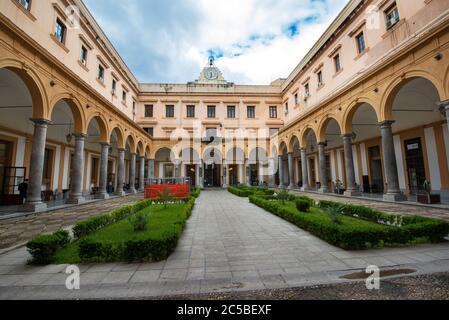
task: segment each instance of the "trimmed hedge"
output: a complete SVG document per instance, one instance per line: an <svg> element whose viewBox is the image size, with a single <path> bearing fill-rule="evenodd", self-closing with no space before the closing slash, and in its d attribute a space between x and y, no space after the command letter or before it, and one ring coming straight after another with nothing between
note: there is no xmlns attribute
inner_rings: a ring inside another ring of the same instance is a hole
<svg viewBox="0 0 449 320"><path fill-rule="evenodd" d="M286 220L332 244L345 249L354 250L358 250L376 247L401 245L413 243L415 241L425 238L432 242L438 242L443 240L449 233L449 223L439 220L421 217L406 217L402 219L407 223L401 227L392 226L366 222L359 225L353 223L349 224L335 224L331 220L312 213L305 213L297 211L294 207L285 206L276 201L272 201L256 196L250 196L250 201L254 204ZM368 208L363 207L359 207L357 211L359 215L365 217L373 215L391 221L397 219L385 213L377 212ZM322 202L321 207L338 205L336 203ZM353 206L351 210L357 210Z"/></svg>
<svg viewBox="0 0 449 320"><path fill-rule="evenodd" d="M195 203L195 198L193 197L186 202L184 210L179 220L174 225L172 230L163 234L161 238L149 238L122 242L119 240L110 242L102 241L97 241L87 238L81 240L79 244L79 256L82 261L117 261L121 260L130 261L142 261L146 260L157 261L165 260L175 249L179 239L184 229L186 221L190 216Z"/></svg>
<svg viewBox="0 0 449 320"><path fill-rule="evenodd" d="M253 187L243 186L235 187L231 186L226 189L230 192L240 197L248 197L251 195L259 195L261 196L266 195L270 195L270 196L274 195L275 191L273 190L268 189L259 187Z"/></svg>
<svg viewBox="0 0 449 320"><path fill-rule="evenodd" d="M47 264L51 262L51 258L57 250L64 247L70 243L70 236L68 231L61 230L52 234L46 235L40 235L36 237L32 240L27 243L27 248L28 252L32 255L33 259L33 263L40 264Z"/></svg>
<svg viewBox="0 0 449 320"><path fill-rule="evenodd" d="M303 212L309 212L310 210L311 205L310 202L304 199L297 199L295 202L296 207L298 211Z"/></svg>

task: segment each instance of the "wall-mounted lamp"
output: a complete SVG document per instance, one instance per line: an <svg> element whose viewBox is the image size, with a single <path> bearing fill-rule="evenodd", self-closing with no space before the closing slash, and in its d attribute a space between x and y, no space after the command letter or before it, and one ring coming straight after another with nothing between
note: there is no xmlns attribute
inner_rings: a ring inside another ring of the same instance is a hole
<svg viewBox="0 0 449 320"><path fill-rule="evenodd" d="M443 54L442 53L438 51L437 53L436 51L434 58L438 61L439 61L443 58Z"/></svg>

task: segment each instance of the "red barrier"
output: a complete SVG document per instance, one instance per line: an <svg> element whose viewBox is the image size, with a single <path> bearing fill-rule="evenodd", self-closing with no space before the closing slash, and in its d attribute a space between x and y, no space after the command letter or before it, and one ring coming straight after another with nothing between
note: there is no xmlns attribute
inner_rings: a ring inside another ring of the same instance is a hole
<svg viewBox="0 0 449 320"><path fill-rule="evenodd" d="M187 184L180 184L174 185L162 184L160 185L150 185L145 187L145 199L149 198L154 199L159 198L159 192L162 193L167 187L170 191L170 195L178 199L188 198L190 194L190 186Z"/></svg>

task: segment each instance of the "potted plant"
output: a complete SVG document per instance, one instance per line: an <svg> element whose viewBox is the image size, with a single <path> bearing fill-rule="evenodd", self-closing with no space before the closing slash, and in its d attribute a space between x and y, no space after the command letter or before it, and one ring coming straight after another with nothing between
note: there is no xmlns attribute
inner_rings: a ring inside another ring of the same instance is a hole
<svg viewBox="0 0 449 320"><path fill-rule="evenodd" d="M340 194L340 195L344 194L343 184L341 180L337 180L336 185L335 183L336 187L335 192L336 194Z"/></svg>
<svg viewBox="0 0 449 320"><path fill-rule="evenodd" d="M437 204L441 203L440 195L436 194L431 194L432 189L431 182L427 180L425 180L423 184L424 193L418 193L417 199L419 203L428 204Z"/></svg>

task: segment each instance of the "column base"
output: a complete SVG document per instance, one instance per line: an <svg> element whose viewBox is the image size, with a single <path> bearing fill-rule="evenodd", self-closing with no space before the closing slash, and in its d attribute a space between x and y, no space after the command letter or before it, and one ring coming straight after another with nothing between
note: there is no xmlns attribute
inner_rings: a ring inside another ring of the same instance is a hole
<svg viewBox="0 0 449 320"><path fill-rule="evenodd" d="M47 204L42 202L37 202L39 203L26 203L19 209L24 212L36 212L34 213L42 212L47 210Z"/></svg>
<svg viewBox="0 0 449 320"><path fill-rule="evenodd" d="M305 192L311 191L311 188L309 187L302 187L301 186L300 191Z"/></svg>
<svg viewBox="0 0 449 320"><path fill-rule="evenodd" d="M289 191L290 190L291 190L295 189L295 185L291 184L288 186Z"/></svg>
<svg viewBox="0 0 449 320"><path fill-rule="evenodd" d="M96 199L105 200L110 198L109 194L105 193L103 194L98 194L96 197Z"/></svg>
<svg viewBox="0 0 449 320"><path fill-rule="evenodd" d="M358 197L362 195L362 193L358 191L354 190L348 190L344 192L344 196L353 197Z"/></svg>
<svg viewBox="0 0 449 320"><path fill-rule="evenodd" d="M284 185L280 185L279 184L278 189L286 189L286 186Z"/></svg>
<svg viewBox="0 0 449 320"><path fill-rule="evenodd" d="M383 199L384 201L401 202L408 201L407 196L402 193L397 193L393 194L384 194Z"/></svg>
<svg viewBox="0 0 449 320"><path fill-rule="evenodd" d="M129 191L129 194L137 194L137 190L135 189L133 189Z"/></svg>
<svg viewBox="0 0 449 320"><path fill-rule="evenodd" d="M117 196L124 197L126 194L124 191L119 191L114 194Z"/></svg>
<svg viewBox="0 0 449 320"><path fill-rule="evenodd" d="M66 204L76 205L81 204L86 202L85 198L81 197L79 198L75 198L71 199L69 198L66 202Z"/></svg>
<svg viewBox="0 0 449 320"><path fill-rule="evenodd" d="M323 188L321 188L317 191L320 193L326 194L324 193L330 193L330 192L329 188L325 187Z"/></svg>

